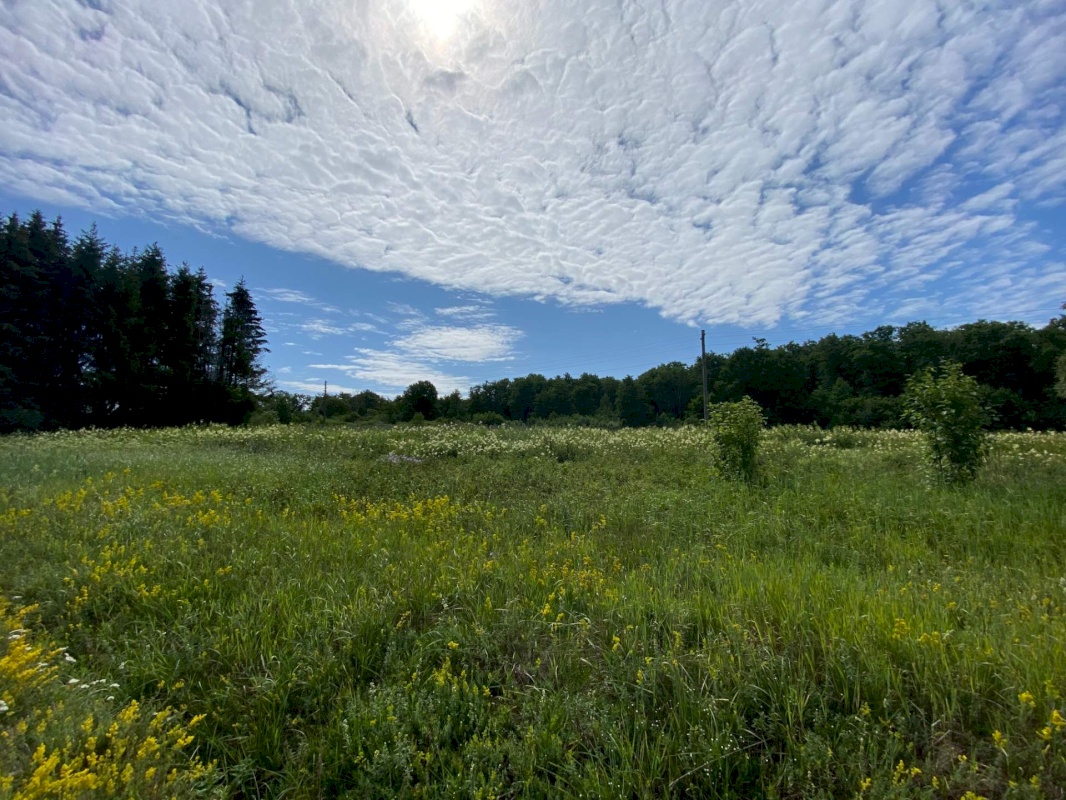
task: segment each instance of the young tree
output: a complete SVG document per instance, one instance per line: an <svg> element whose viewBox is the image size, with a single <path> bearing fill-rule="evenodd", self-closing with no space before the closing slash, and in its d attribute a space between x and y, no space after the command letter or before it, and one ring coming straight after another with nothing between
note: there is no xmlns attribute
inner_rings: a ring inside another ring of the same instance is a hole
<svg viewBox="0 0 1066 800"><path fill-rule="evenodd" d="M766 421L760 405L746 395L738 402L716 404L711 408L709 418L718 448L719 463L722 474L729 479L754 483L759 476L758 449L761 433Z"/></svg>
<svg viewBox="0 0 1066 800"><path fill-rule="evenodd" d="M975 379L963 373L961 364L946 361L937 371L930 367L908 379L904 398L905 414L909 422L926 435L931 463L941 481L953 485L965 483L974 479L987 453L987 439L984 429L986 415L980 401L979 385Z"/></svg>

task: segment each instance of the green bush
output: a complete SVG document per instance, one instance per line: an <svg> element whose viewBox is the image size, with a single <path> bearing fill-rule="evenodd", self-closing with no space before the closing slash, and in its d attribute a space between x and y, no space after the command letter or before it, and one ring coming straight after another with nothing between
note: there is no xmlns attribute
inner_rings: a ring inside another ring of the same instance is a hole
<svg viewBox="0 0 1066 800"><path fill-rule="evenodd" d="M712 408L709 421L713 429L719 452L719 463L721 474L730 479L754 482L758 476L758 449L761 431L765 423L763 412L758 403L746 395L740 402L715 404Z"/></svg>
<svg viewBox="0 0 1066 800"><path fill-rule="evenodd" d="M925 434L929 447L930 462L939 480L952 485L967 483L975 478L987 454L987 436L984 429L986 414L980 402L979 386L976 380L964 374L960 364L946 361L936 370L929 368L912 376L908 381L904 397L905 416L908 422Z"/></svg>

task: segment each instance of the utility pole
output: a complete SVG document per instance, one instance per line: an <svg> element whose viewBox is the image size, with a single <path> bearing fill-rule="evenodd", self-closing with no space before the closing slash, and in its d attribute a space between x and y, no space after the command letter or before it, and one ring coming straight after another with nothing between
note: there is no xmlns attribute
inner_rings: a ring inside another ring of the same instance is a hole
<svg viewBox="0 0 1066 800"><path fill-rule="evenodd" d="M322 409L322 423L324 424L326 420L326 406L328 395L328 381L324 381L324 387Z"/></svg>
<svg viewBox="0 0 1066 800"><path fill-rule="evenodd" d="M701 356L702 378L703 402L703 418L705 425L708 421L708 404L707 381L706 361L705 340L705 330L701 330Z"/></svg>

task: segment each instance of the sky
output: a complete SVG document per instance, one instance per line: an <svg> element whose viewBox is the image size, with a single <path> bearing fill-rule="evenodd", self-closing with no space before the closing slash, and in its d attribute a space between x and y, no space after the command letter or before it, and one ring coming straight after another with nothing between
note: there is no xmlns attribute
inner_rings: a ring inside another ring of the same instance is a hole
<svg viewBox="0 0 1066 800"><path fill-rule="evenodd" d="M983 318L1045 323L1066 300L1066 4L1061 0L870 0L180 0L3 0L0 11L0 213L61 215L72 234L96 220L107 241L126 249L158 241L171 262L203 266L223 292L243 275L264 318L270 349L264 360L277 387L298 392L371 390L394 396L415 380L431 380L442 393L528 372L635 375L665 360L695 361L703 328L711 351L728 352L760 336L774 344L921 320L944 327Z"/></svg>

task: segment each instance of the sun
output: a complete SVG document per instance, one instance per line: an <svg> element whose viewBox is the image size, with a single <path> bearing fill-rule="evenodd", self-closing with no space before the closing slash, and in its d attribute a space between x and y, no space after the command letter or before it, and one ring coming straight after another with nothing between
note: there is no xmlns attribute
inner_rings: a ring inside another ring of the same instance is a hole
<svg viewBox="0 0 1066 800"><path fill-rule="evenodd" d="M463 14L469 10L474 4L475 0L409 0L411 9L433 35L440 40L449 39L454 32Z"/></svg>

